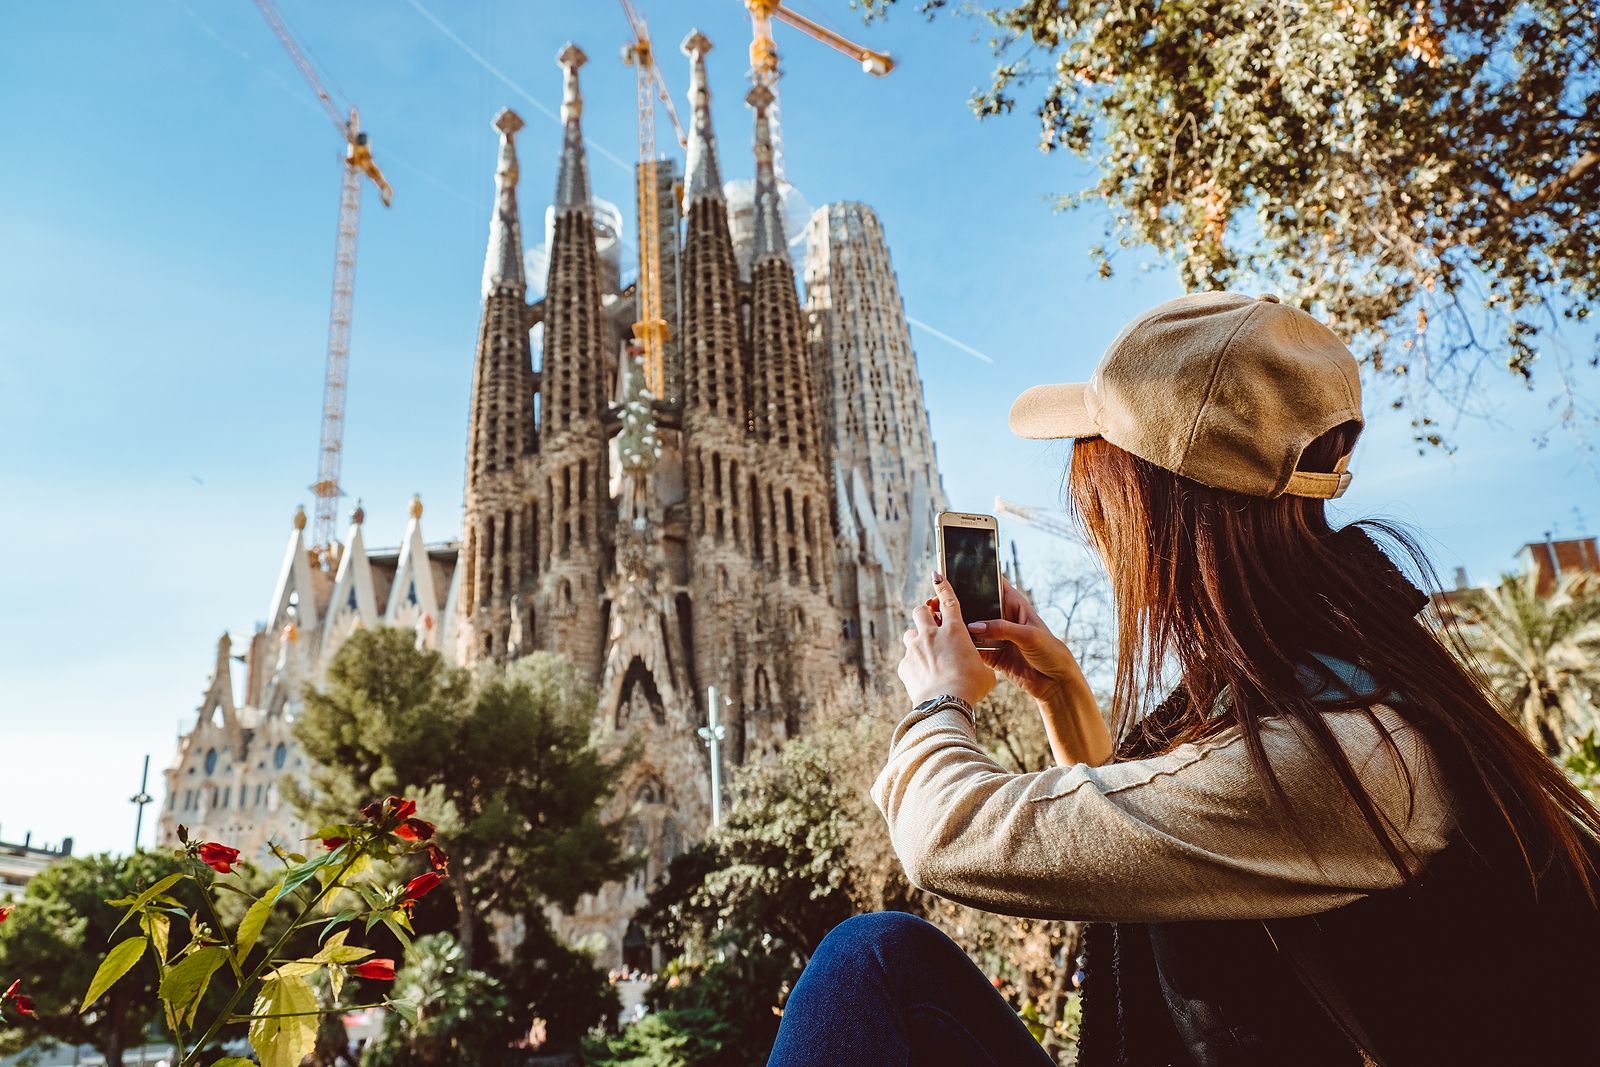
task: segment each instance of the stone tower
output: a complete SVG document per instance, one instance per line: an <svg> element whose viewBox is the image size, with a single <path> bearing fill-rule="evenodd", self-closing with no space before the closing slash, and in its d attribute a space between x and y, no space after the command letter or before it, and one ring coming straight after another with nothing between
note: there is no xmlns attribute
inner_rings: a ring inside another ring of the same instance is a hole
<svg viewBox="0 0 1600 1067"><path fill-rule="evenodd" d="M523 648L560 649L589 679L600 679L606 629L604 597L614 516L608 489L606 412L609 393L608 327L602 311L599 262L581 122L582 103L577 72L588 57L571 43L557 57L565 75L562 114L564 130L554 207L554 224L543 313L544 341L540 375L539 452L540 497L545 503L538 538L538 578L534 605L538 631L537 645L525 634Z"/></svg>
<svg viewBox="0 0 1600 1067"><path fill-rule="evenodd" d="M519 174L514 138L524 121L508 108L494 121L501 137L495 199L482 285L483 307L476 355L468 438L462 564L465 568L458 630L461 658L502 660L530 648L532 621L526 614L538 566L538 504L531 474L537 443L534 415L534 387L527 316L527 293L516 191Z"/></svg>
<svg viewBox="0 0 1600 1067"><path fill-rule="evenodd" d="M864 678L892 678L896 649L881 639L901 631L908 609L921 599L938 548L934 517L947 507L907 320L881 223L867 204L847 202L827 205L813 214L807 228L806 291L815 364L822 373L822 420L830 447L839 531L838 602L846 619L847 639Z"/></svg>
<svg viewBox="0 0 1600 1067"><path fill-rule="evenodd" d="M745 680L750 671L747 627L737 605L748 604L759 584L753 563L749 518L756 482L749 455L749 399L744 365L741 317L742 288L730 233L710 108L705 58L712 45L698 30L686 39L682 48L691 58L690 100L692 116L686 166L682 330L684 455L687 511L686 533L690 547L689 606L698 691L715 684L744 711ZM744 756L738 737L743 714L734 714L728 754L737 762Z"/></svg>
<svg viewBox="0 0 1600 1067"><path fill-rule="evenodd" d="M755 113L755 187L749 323L745 359L751 407L750 452L753 479L749 486L751 555L765 573L761 610L746 623L754 632L751 669L747 681L742 746L746 757L770 753L803 728L802 720L838 679L839 626L833 606L833 562L830 493L817 418L816 387L806 340L806 328L785 237L769 120L770 90L759 85L746 96Z"/></svg>

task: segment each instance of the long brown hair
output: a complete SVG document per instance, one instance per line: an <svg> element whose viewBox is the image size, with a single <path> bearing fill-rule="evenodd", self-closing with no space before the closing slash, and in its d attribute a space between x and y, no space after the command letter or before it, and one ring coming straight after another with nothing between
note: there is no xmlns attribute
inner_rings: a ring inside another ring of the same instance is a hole
<svg viewBox="0 0 1600 1067"><path fill-rule="evenodd" d="M1600 832L1600 813L1551 761L1498 711L1483 685L1444 642L1462 647L1457 634L1437 631L1416 614L1427 601L1367 533L1378 531L1410 560L1425 587L1439 588L1431 567L1414 540L1392 525L1367 521L1333 531L1320 500L1296 497L1258 498L1201 486L1096 438L1074 443L1069 470L1071 506L1109 569L1117 619L1117 665L1112 707L1119 752L1160 752L1238 725L1253 765L1285 808L1288 798L1265 756L1260 733L1263 718L1286 715L1308 729L1408 885L1415 872L1322 717L1331 705L1313 702L1296 676L1317 652L1363 667L1378 683L1374 692L1333 707L1359 708L1388 703L1430 741L1457 800L1474 796L1478 822L1491 822L1526 867L1534 890L1552 870L1568 872L1593 903L1599 881L1584 840ZM1306 449L1300 468L1327 472L1350 449L1360 428L1352 422L1329 432ZM1180 699L1154 707L1167 673L1175 674ZM1220 698L1226 710L1211 715Z"/></svg>

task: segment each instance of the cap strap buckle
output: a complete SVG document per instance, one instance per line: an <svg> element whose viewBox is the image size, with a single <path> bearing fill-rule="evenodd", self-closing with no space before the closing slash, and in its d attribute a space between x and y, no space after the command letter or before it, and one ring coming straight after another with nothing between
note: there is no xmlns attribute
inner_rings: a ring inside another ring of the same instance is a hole
<svg viewBox="0 0 1600 1067"><path fill-rule="evenodd" d="M1338 461L1333 472L1294 471L1285 486L1283 494L1322 499L1336 499L1344 495L1354 476L1346 469L1351 457L1348 453Z"/></svg>

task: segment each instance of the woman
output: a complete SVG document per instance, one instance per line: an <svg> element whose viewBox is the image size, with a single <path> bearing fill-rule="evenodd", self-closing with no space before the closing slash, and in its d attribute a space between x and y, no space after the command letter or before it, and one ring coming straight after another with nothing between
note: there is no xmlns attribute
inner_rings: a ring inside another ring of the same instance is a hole
<svg viewBox="0 0 1600 1067"><path fill-rule="evenodd" d="M1068 483L1075 512L1109 571L1117 612L1118 653L1110 729L1071 653L1013 588L1004 589L1003 619L965 621L947 582L934 575L939 611L917 608L899 672L912 703L873 791L911 882L967 905L1015 915L1094 921L1085 936L1081 1067L1600 1063L1591 1010L1600 991L1595 846L1600 813L1506 720L1419 617L1428 602L1359 526L1330 529L1323 502L1343 493L1361 420L1358 367L1346 347L1313 317L1267 298L1208 292L1168 302L1137 318L1113 341L1087 385L1035 387L1018 398L1010 423L1024 437L1074 439ZM852 918L824 939L788 1001L770 1064L1046 1064L1050 1062L981 973L941 932L909 915ZM1035 697L1058 766L1036 774L1005 774L975 741L975 716L999 673ZM1006 641L995 653L976 651L971 633ZM1158 701L1160 679L1177 683Z"/></svg>

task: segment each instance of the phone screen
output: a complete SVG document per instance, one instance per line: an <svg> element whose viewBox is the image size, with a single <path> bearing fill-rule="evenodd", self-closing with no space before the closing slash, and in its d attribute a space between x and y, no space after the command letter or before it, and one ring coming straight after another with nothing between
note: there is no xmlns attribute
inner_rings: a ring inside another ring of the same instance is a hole
<svg viewBox="0 0 1600 1067"><path fill-rule="evenodd" d="M962 617L969 622L1001 618L1001 595L998 580L998 551L996 530L989 529L946 525L942 528L945 573L961 605Z"/></svg>

